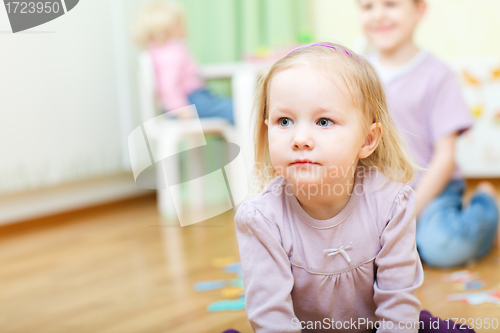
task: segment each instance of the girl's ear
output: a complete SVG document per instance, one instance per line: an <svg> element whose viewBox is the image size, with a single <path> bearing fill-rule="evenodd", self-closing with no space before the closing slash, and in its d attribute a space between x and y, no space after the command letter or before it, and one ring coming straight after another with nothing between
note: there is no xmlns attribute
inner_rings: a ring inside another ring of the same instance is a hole
<svg viewBox="0 0 500 333"><path fill-rule="evenodd" d="M419 22L424 16L427 10L427 6L428 6L425 0L418 0L417 5L418 18Z"/></svg>
<svg viewBox="0 0 500 333"><path fill-rule="evenodd" d="M266 125L267 127L268 125L268 121L269 123L268 119L264 119L266 120L264 121Z"/></svg>
<svg viewBox="0 0 500 333"><path fill-rule="evenodd" d="M358 158L362 158L361 159L369 157L377 147L382 137L382 127L380 123L376 122L371 125L368 133L365 139L365 141L358 154Z"/></svg>

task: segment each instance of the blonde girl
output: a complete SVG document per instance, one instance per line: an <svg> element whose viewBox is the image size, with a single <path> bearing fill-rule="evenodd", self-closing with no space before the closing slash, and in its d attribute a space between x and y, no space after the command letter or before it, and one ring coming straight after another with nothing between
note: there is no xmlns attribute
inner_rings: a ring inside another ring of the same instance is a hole
<svg viewBox="0 0 500 333"><path fill-rule="evenodd" d="M247 315L255 332L304 332L339 331L418 332L421 305L415 293L423 281L423 269L415 246L415 192L405 183L412 179L415 167L407 155L387 110L384 92L377 74L368 62L348 49L336 44L322 43L299 47L274 64L260 80L256 100L256 137L255 157L264 189L260 195L240 206L235 217L246 295Z"/></svg>
<svg viewBox="0 0 500 333"><path fill-rule="evenodd" d="M163 109L169 115L181 118L191 118L196 115L191 108L183 108L194 103L197 113L200 118L211 117L225 118L229 123L234 123L233 108L231 99L214 95L206 89L206 83L201 77L198 66L186 44L185 10L179 2L171 0L151 2L142 6L136 15L132 30L134 40L139 47L146 50L151 56L155 69L157 94Z"/></svg>

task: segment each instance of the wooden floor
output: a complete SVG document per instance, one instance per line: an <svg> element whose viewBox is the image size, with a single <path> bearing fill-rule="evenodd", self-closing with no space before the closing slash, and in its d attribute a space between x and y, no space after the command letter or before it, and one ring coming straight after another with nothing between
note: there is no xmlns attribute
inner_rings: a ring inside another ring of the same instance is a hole
<svg viewBox="0 0 500 333"><path fill-rule="evenodd" d="M230 211L209 221L182 228L163 224L156 212L155 197L149 196L128 201L0 228L0 332L51 332L167 332L218 333L230 328L251 333L244 311L217 313L207 313L206 305L221 298L219 291L195 292L192 285L198 281L233 277L210 264L213 258L239 255L233 222L234 211ZM441 274L457 270L436 270L425 268L425 282L419 293L423 307L442 318L497 318L500 322L500 307L490 304L473 306L444 300L445 295L455 292L449 283L440 281ZM499 250L495 249L489 256L467 269L477 272L487 284L486 288L499 288L500 279ZM500 330L483 330L476 332L496 332Z"/></svg>

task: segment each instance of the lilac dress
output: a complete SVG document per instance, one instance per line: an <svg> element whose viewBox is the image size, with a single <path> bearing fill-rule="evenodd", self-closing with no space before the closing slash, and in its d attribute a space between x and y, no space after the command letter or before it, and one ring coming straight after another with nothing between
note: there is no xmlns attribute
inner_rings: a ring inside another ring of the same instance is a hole
<svg viewBox="0 0 500 333"><path fill-rule="evenodd" d="M399 322L419 322L421 304L416 296L416 291L423 281L423 269L416 249L415 238L416 223L414 214L416 198L410 185L387 180L379 171L358 168L352 194L347 204L339 214L327 220L316 220L306 213L293 193L286 179L278 177L271 181L261 194L240 206L235 217L246 295L247 315L255 332L316 332L329 331L340 323L348 323L351 332L373 331L378 320L384 325L377 332L394 332ZM416 328L397 330L403 332L418 332Z"/></svg>

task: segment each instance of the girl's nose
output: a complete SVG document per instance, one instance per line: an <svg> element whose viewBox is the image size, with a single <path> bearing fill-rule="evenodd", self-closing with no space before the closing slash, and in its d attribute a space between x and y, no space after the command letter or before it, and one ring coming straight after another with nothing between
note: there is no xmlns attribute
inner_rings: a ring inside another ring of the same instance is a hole
<svg viewBox="0 0 500 333"><path fill-rule="evenodd" d="M300 132L296 134L292 143L292 147L294 150L307 149L312 149L314 148L314 144L312 138L310 134L306 132Z"/></svg>
<svg viewBox="0 0 500 333"><path fill-rule="evenodd" d="M375 5L373 9L373 16L374 18L377 22L383 20L385 16L385 12L383 7L380 5Z"/></svg>

